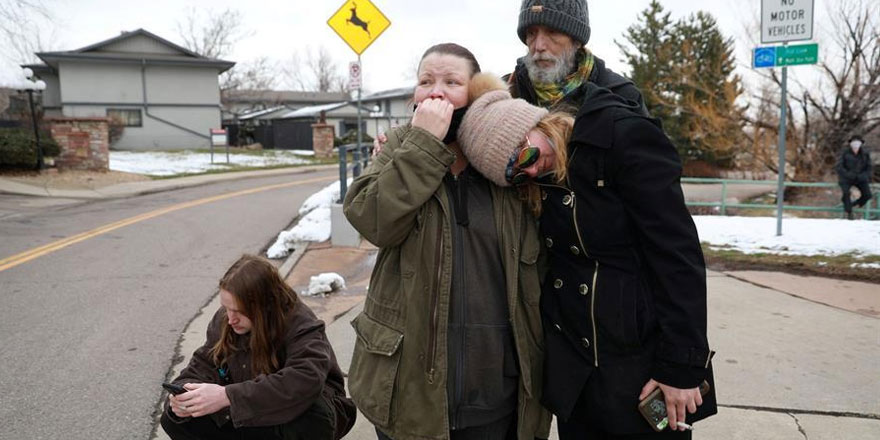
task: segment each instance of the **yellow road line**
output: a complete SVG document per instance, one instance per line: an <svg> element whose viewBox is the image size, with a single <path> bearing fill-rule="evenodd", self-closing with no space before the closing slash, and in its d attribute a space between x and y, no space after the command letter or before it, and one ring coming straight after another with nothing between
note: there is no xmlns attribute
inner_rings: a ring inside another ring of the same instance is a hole
<svg viewBox="0 0 880 440"><path fill-rule="evenodd" d="M181 203L156 210L118 221L35 248L0 260L0 272L72 245L126 226L176 211L235 197L288 187L320 182L334 179L331 177L322 177L299 181L271 185L239 191Z"/></svg>

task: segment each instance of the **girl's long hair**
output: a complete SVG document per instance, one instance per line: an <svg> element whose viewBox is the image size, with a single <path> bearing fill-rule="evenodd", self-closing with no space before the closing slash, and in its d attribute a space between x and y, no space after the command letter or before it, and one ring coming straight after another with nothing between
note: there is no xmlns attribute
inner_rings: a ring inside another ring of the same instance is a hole
<svg viewBox="0 0 880 440"><path fill-rule="evenodd" d="M567 144L573 128L574 119L569 113L562 111L554 111L545 116L538 122L536 129L546 136L551 142L555 150L555 160L553 166L554 177L557 184L563 184L567 179L568 153ZM521 197L526 201L535 218L540 217L542 206L541 189L536 183L529 183L520 187Z"/></svg>
<svg viewBox="0 0 880 440"><path fill-rule="evenodd" d="M282 366L276 355L277 349L282 346L282 341L285 335L285 318L294 308L298 301L296 293L282 278L275 267L269 261L257 256L245 254L233 264L219 282L219 287L233 295L241 311L252 323L250 334L251 367L254 374L272 374ZM226 363L231 353L235 351L235 339L242 336L236 334L228 324L228 320L224 319L221 324L220 337L211 352L214 363L219 367Z"/></svg>

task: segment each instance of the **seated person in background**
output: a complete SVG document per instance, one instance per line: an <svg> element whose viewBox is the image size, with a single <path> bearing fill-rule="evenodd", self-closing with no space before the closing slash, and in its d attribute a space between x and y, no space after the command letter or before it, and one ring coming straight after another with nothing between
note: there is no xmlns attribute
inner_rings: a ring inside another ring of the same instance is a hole
<svg viewBox="0 0 880 440"><path fill-rule="evenodd" d="M244 254L226 273L219 283L222 308L218 310L208 327L206 344L194 352L189 364L174 381L189 391L178 395L170 395L161 418L161 426L172 439L263 439L336 440L349 431L355 420L355 406L345 395L343 377L324 329L324 325L305 304L300 303L295 292L284 281L273 265L265 259Z"/></svg>

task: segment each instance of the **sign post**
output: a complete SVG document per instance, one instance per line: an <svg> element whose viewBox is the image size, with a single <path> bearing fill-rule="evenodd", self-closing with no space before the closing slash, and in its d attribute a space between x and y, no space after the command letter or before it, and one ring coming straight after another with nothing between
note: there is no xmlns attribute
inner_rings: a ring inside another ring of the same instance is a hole
<svg viewBox="0 0 880 440"><path fill-rule="evenodd" d="M784 203L786 146L785 141L786 131L787 65L816 64L818 55L818 45L814 44L787 46L787 42L813 39L813 20L814 0L762 0L761 25L761 43L783 42L783 46L756 48L753 53L753 66L757 68L770 67L782 67L781 104L779 127L778 148L777 223L776 236L782 236L782 216Z"/></svg>
<svg viewBox="0 0 880 440"><path fill-rule="evenodd" d="M361 171L361 154L365 154L362 148L362 136L361 131L362 127L361 82L361 58L359 54L357 62L350 63L349 68L349 74L350 88L357 87L357 134L356 149L353 155L354 168L353 171L353 177L358 177Z"/></svg>
<svg viewBox="0 0 880 440"><path fill-rule="evenodd" d="M340 7L328 20L328 24L358 56L357 62L349 63L349 88L357 87L357 145L353 159L356 164L354 172L356 177L359 173L359 160L362 153L362 137L361 94L362 76L361 55L391 24L385 15L369 0L346 0ZM341 191L341 199L346 195Z"/></svg>

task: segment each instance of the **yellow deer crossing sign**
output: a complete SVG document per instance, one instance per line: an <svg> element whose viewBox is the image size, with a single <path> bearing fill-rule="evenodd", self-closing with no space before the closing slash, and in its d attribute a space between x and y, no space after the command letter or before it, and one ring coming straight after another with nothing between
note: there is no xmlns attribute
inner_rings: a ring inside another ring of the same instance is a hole
<svg viewBox="0 0 880 440"><path fill-rule="evenodd" d="M329 25L359 56L392 24L379 9L368 0L347 0L340 8L328 21Z"/></svg>

